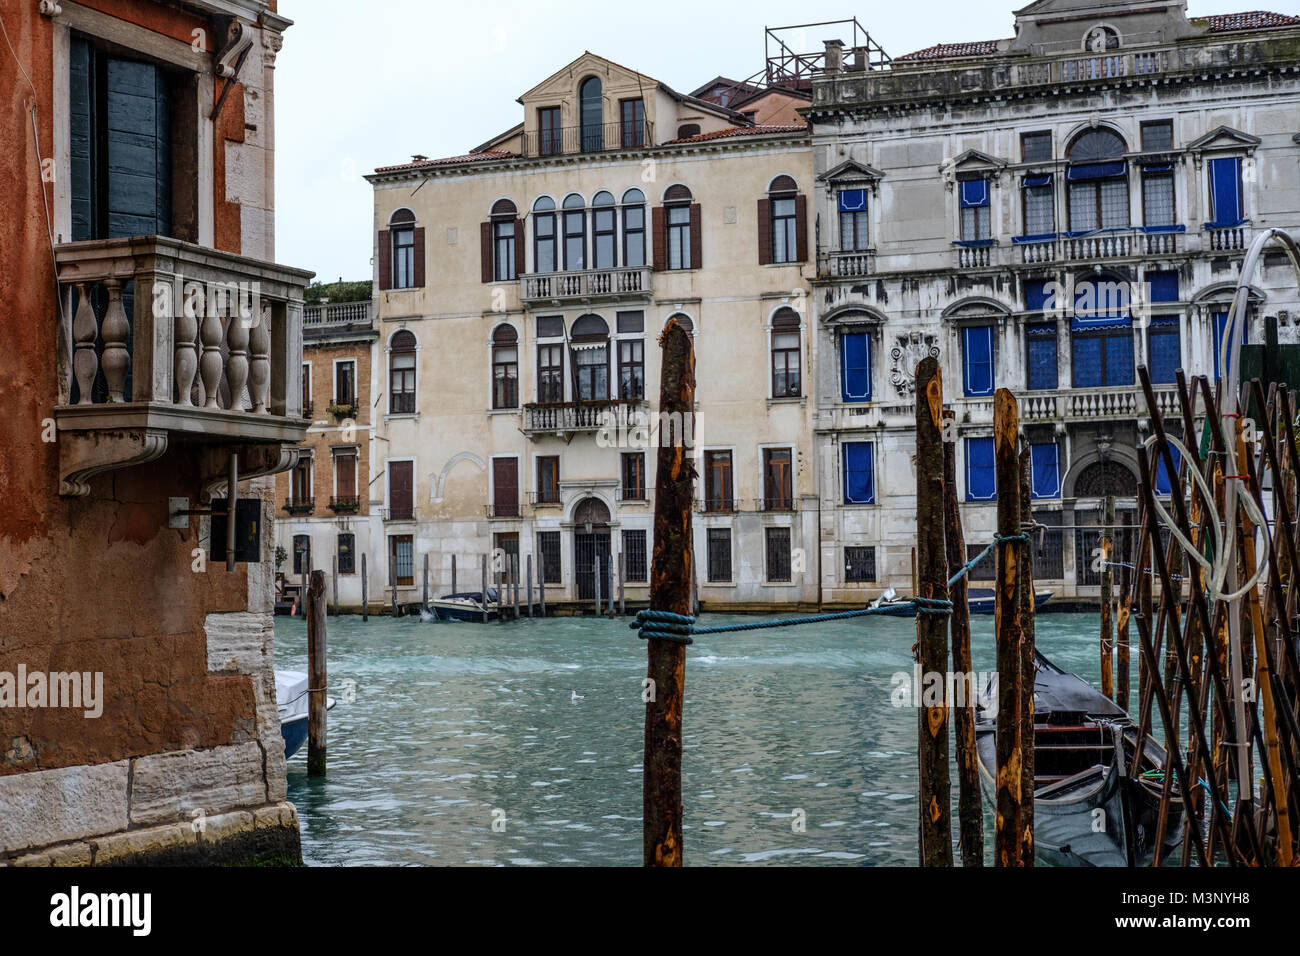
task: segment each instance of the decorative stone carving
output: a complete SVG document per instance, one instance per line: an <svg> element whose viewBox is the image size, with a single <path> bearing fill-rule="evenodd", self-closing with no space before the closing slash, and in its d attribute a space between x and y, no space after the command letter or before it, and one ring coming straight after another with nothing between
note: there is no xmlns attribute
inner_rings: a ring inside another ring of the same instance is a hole
<svg viewBox="0 0 1300 956"><path fill-rule="evenodd" d="M926 357L939 358L940 350L936 343L936 336L918 330L896 336L896 344L890 351L891 364L890 381L900 397L909 397L915 392L915 383L914 379L916 366Z"/></svg>

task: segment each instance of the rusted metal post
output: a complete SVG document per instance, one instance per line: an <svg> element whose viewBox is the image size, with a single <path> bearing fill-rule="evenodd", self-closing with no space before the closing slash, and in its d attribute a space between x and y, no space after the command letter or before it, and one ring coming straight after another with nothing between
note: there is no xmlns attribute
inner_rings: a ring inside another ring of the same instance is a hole
<svg viewBox="0 0 1300 956"><path fill-rule="evenodd" d="M361 556L361 592L362 618L363 622L368 622L368 586L367 563L367 557L364 551Z"/></svg>
<svg viewBox="0 0 1300 956"><path fill-rule="evenodd" d="M323 571L312 571L306 601L309 669L308 686L308 776L325 776L327 759L326 734L326 698L327 676L326 655L327 639L326 626L325 575Z"/></svg>
<svg viewBox="0 0 1300 956"><path fill-rule="evenodd" d="M951 702L954 709L956 761L959 779L959 797L958 804L960 843L963 867L982 867L984 851L982 807L975 733L975 714L976 696L981 689L974 685L967 576L963 576L949 587L949 599L952 603L950 622L952 650L952 666L959 698ZM966 560L963 529L955 475L956 441L943 441L945 542L949 577L956 575L964 567ZM950 409L944 411L945 433L950 427L945 423L955 419L955 413Z"/></svg>
<svg viewBox="0 0 1300 956"><path fill-rule="evenodd" d="M647 693L643 768L643 856L645 866L677 867L683 863L681 777L683 708L687 638L680 640L652 637L648 639ZM650 608L687 616L692 610L693 547L691 522L695 471L686 441L663 443L658 448ZM659 341L663 351L660 404L660 414L675 415L683 422L692 421L695 396L695 365L691 338L676 321L670 319Z"/></svg>
<svg viewBox="0 0 1300 956"><path fill-rule="evenodd" d="M917 657L922 675L922 686L934 688L932 675L940 675L938 694L928 691L917 701L920 820L920 861L923 866L952 866L951 815L951 794L949 765L947 680L943 678L948 664L947 617L931 608L918 607L915 619ZM916 368L917 477L916 498L917 537L916 564L920 590L913 595L928 600L947 600L947 566L944 535L944 510L943 389L938 360L927 356Z"/></svg>
<svg viewBox="0 0 1300 956"><path fill-rule="evenodd" d="M1112 603L1113 574L1112 569L1113 549L1113 528L1115 520L1115 496L1107 496L1104 501L1103 522L1100 544L1102 566L1101 575L1101 602L1100 645L1101 693L1112 701L1115 697L1114 682L1114 671Z"/></svg>
<svg viewBox="0 0 1300 956"><path fill-rule="evenodd" d="M1033 674L1021 674L1021 647L1023 635L1019 589L1019 550L1014 540L998 540L996 549L997 563L995 622L997 655L998 707L996 726L996 813L995 852L998 867L1032 865L1033 841L1032 828L1024 829L1022 774L1025 748L1033 743L1023 740L1022 682L1029 681L1031 695ZM997 532L1002 539L1013 539L1020 531L1020 493L1017 439L1019 428L1018 404L1009 389L998 389L995 395L994 420L995 467L997 487Z"/></svg>

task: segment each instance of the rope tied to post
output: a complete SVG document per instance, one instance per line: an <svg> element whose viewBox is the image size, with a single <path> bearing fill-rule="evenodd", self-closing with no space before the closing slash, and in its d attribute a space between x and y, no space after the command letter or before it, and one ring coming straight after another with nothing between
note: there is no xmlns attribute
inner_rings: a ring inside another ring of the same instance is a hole
<svg viewBox="0 0 1300 956"><path fill-rule="evenodd" d="M629 629L638 630L641 639L658 639L683 644L693 644L691 635L728 633L775 628L848 619L873 615L894 613L903 608L914 607L917 613L943 615L951 614L952 602L946 599L918 597L878 607L768 621L706 627L695 627L695 617L656 610L642 610L637 613L636 620L628 625Z"/></svg>

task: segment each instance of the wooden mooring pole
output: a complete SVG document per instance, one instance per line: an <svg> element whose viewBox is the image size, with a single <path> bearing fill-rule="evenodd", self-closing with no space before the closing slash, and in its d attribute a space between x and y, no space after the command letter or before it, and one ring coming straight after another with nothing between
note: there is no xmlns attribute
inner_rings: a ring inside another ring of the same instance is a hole
<svg viewBox="0 0 1300 956"><path fill-rule="evenodd" d="M482 623L487 623L489 618L488 605L488 573L487 556L486 554L481 557L481 593Z"/></svg>
<svg viewBox="0 0 1300 956"><path fill-rule="evenodd" d="M1036 678L1035 653L1035 615L1036 603L1031 542L1034 523L1032 513L1031 450L1026 442L1019 456L1020 476L1020 525L1022 533L1029 535L1030 539L1017 544L1019 559L1018 575L1021 634L1020 652L1021 696L1020 706L1022 751L1021 776L1022 834L1028 832L1027 867L1034 864L1033 834L1035 787L1035 741L1034 684Z"/></svg>
<svg viewBox="0 0 1300 956"><path fill-rule="evenodd" d="M526 563L525 576L527 587L527 614L530 619L534 617L533 570L533 557L530 552L526 557Z"/></svg>
<svg viewBox="0 0 1300 956"><path fill-rule="evenodd" d="M332 612L333 616L337 617L339 613L338 574L338 556L335 554L332 561L332 573L331 577L332 595Z"/></svg>
<svg viewBox="0 0 1300 956"><path fill-rule="evenodd" d="M950 619L952 668L960 697L951 703L954 708L956 761L959 781L958 813L962 864L967 867L982 867L984 854L983 821L975 726L976 695L982 690L974 684L967 579L964 575L948 588L952 611ZM957 574L966 564L964 535L956 484L955 441L943 441L945 543L949 578ZM945 428L948 420L955 420L955 411L944 410Z"/></svg>
<svg viewBox="0 0 1300 956"><path fill-rule="evenodd" d="M944 533L944 509L943 390L938 360L928 356L916 368L917 478L917 535L916 564L920 590L915 596L930 600L947 600L947 568ZM941 689L936 700L928 693L918 702L918 754L920 789L920 861L923 866L953 866L947 701ZM918 607L915 619L917 656L924 687L931 684L930 675L941 674L940 687L945 689L948 660L947 616Z"/></svg>
<svg viewBox="0 0 1300 956"><path fill-rule="evenodd" d="M652 637L647 639L648 670L643 768L643 865L675 868L683 863L681 775L683 707L686 655L686 642ZM688 616L692 610L693 553L692 516L695 471L684 442L662 444L658 449L650 599L650 608ZM670 319L659 341L663 351L660 412L690 421L695 399L695 363L690 337L675 320Z"/></svg>
<svg viewBox="0 0 1300 956"><path fill-rule="evenodd" d="M308 776L325 776L327 759L326 734L326 698L327 676L326 654L327 640L325 586L325 572L317 570L312 572L306 598L309 670L308 685Z"/></svg>
<svg viewBox="0 0 1300 956"><path fill-rule="evenodd" d="M361 593L362 615L363 622L368 621L368 587L367 564L367 557L364 551L361 556Z"/></svg>
<svg viewBox="0 0 1300 956"><path fill-rule="evenodd" d="M429 555L426 551L423 556L423 572L422 577L423 583L421 609L427 609L429 598Z"/></svg>
<svg viewBox="0 0 1300 956"><path fill-rule="evenodd" d="M1115 496L1105 496L1100 544L1101 572L1100 594L1101 606L1100 640L1101 693L1112 701L1115 697L1114 676L1114 643L1112 611L1114 534L1115 512Z"/></svg>
<svg viewBox="0 0 1300 956"><path fill-rule="evenodd" d="M1023 799L1022 772L1025 747L1033 744L1023 740L1023 683L1028 682L1028 693L1032 695L1033 674L1021 674L1021 645L1023 638L1019 585L1019 547L1014 540L997 541L997 577L995 615L998 691L998 710L996 726L996 806L995 857L998 866L1032 866L1033 843L1032 822L1027 828ZM1017 401L1008 389L998 389L995 395L994 412L995 469L997 488L997 532L1003 538L1013 538L1020 533L1020 489L1017 444L1019 421Z"/></svg>
<svg viewBox="0 0 1300 956"><path fill-rule="evenodd" d="M457 584L457 558L454 553L451 557L451 593L454 594L458 593Z"/></svg>
<svg viewBox="0 0 1300 956"><path fill-rule="evenodd" d="M1132 583L1131 566L1135 560L1130 512L1124 512L1121 557L1120 598L1116 622L1116 702L1124 711L1128 711L1130 692L1130 671L1131 667L1129 629L1132 601L1131 597Z"/></svg>

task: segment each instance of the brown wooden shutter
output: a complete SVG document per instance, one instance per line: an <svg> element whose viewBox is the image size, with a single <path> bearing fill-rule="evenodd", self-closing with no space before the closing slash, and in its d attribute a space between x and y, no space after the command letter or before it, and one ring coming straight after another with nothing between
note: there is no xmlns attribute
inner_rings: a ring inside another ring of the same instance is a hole
<svg viewBox="0 0 1300 956"><path fill-rule="evenodd" d="M414 261L413 280L414 287L419 288L424 287L426 278L425 265L425 230L422 226L413 230L413 257Z"/></svg>
<svg viewBox="0 0 1300 956"><path fill-rule="evenodd" d="M758 233L758 262L762 265L770 264L772 260L772 220L771 201L766 198L760 198L757 203Z"/></svg>
<svg viewBox="0 0 1300 956"><path fill-rule="evenodd" d="M336 454L334 461L337 472L337 479L336 484L338 496L344 498L356 496L356 485L357 457L354 452Z"/></svg>
<svg viewBox="0 0 1300 956"><path fill-rule="evenodd" d="M796 224L796 262L807 262L807 225L806 196L798 194L795 198Z"/></svg>
<svg viewBox="0 0 1300 956"><path fill-rule="evenodd" d="M492 225L490 221L482 222L480 227L481 249L481 282L490 283L494 281L492 238Z"/></svg>
<svg viewBox="0 0 1300 956"><path fill-rule="evenodd" d="M690 218L691 268L699 270L702 266L702 220L700 204L695 203L690 206Z"/></svg>
<svg viewBox="0 0 1300 956"><path fill-rule="evenodd" d="M396 461L389 464L390 500L390 518L409 518L413 516L413 463L409 461Z"/></svg>
<svg viewBox="0 0 1300 956"><path fill-rule="evenodd" d="M667 269L667 254L666 215L663 207L653 207L652 212L652 266L654 271L663 271Z"/></svg>
<svg viewBox="0 0 1300 956"><path fill-rule="evenodd" d="M515 219L515 275L510 277L513 279L527 272L526 268L525 253L525 224L523 219Z"/></svg>
<svg viewBox="0 0 1300 956"><path fill-rule="evenodd" d="M381 291L392 289L392 251L391 234L389 230L380 230L378 234L378 286Z"/></svg>
<svg viewBox="0 0 1300 956"><path fill-rule="evenodd" d="M495 458L493 462L494 492L493 499L494 509L496 516L512 516L518 514L518 458Z"/></svg>

